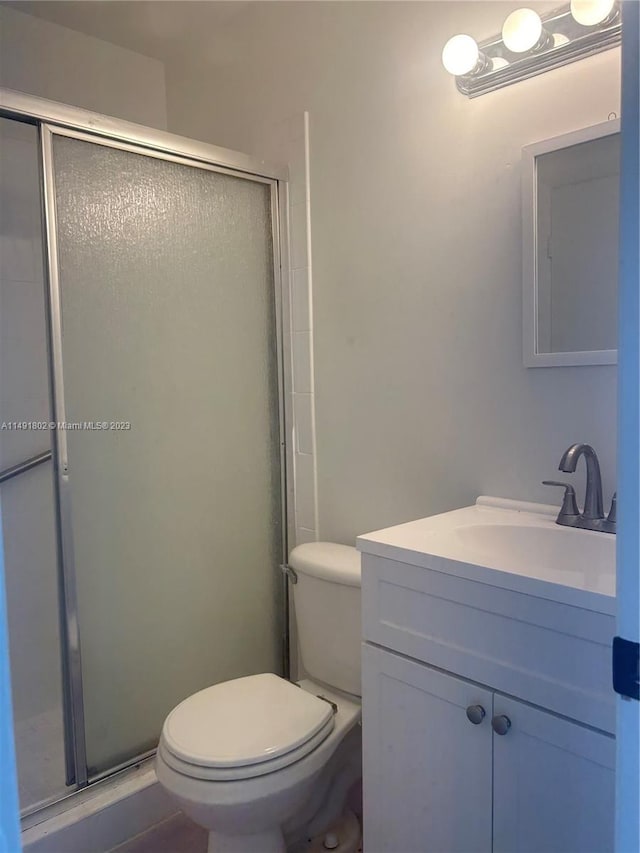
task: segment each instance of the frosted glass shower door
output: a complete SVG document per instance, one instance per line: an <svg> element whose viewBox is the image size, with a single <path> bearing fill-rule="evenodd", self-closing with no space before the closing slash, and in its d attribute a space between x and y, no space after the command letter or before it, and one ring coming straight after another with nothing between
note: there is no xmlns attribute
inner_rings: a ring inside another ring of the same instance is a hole
<svg viewBox="0 0 640 853"><path fill-rule="evenodd" d="M63 726L62 666L60 648L56 511L51 460L50 403L39 167L38 131L35 126L0 117L0 470L4 471L39 457L44 462L0 482L14 726L21 809L30 810L53 797L65 795L65 738Z"/></svg>
<svg viewBox="0 0 640 853"><path fill-rule="evenodd" d="M81 656L87 763L90 777L155 747L165 714L184 697L215 682L256 672L281 670L282 638L279 565L283 557L278 379L271 202L272 182L230 174L194 163L56 131L50 136L55 198L61 338L68 472Z"/></svg>

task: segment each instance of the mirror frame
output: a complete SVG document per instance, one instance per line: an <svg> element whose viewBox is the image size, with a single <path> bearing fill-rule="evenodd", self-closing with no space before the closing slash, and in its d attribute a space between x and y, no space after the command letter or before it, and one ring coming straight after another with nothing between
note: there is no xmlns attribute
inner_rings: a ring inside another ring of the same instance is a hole
<svg viewBox="0 0 640 853"><path fill-rule="evenodd" d="M538 219L537 200L537 167L536 158L540 155L620 132L620 119L615 119L558 136L522 148L522 215L523 237L523 358L525 367L579 366L590 365L617 365L617 349L574 352L539 352L538 347L538 325L537 224Z"/></svg>

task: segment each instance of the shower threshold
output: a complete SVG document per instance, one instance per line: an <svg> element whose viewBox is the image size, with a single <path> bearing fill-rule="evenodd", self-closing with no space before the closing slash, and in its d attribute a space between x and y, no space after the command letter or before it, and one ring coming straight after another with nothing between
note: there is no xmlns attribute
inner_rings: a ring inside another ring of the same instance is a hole
<svg viewBox="0 0 640 853"><path fill-rule="evenodd" d="M24 817L22 821L22 837L23 853L61 849L74 853L99 853L112 848L174 814L176 809L157 782L153 761L152 757L69 795Z"/></svg>

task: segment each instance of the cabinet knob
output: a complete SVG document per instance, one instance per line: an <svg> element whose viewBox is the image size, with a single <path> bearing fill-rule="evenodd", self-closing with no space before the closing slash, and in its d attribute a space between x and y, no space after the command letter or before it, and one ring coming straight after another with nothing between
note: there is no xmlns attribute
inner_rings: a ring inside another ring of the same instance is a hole
<svg viewBox="0 0 640 853"><path fill-rule="evenodd" d="M491 723L493 731L498 735L503 736L507 734L511 726L511 720L505 715L495 715L492 720Z"/></svg>
<svg viewBox="0 0 640 853"><path fill-rule="evenodd" d="M475 725L479 725L482 721L486 715L485 709L481 705L477 704L468 706L466 710L466 715L468 719L471 723Z"/></svg>

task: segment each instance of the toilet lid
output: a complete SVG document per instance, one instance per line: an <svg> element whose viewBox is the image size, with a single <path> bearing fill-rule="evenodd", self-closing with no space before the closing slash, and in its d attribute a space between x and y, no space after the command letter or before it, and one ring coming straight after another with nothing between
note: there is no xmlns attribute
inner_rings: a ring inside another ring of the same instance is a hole
<svg viewBox="0 0 640 853"><path fill-rule="evenodd" d="M188 763L205 767L235 767L266 762L298 748L327 726L333 715L333 710L330 704L274 674L261 674L228 681L205 689L186 699L169 714L163 728L163 739L168 749L178 758Z"/></svg>

